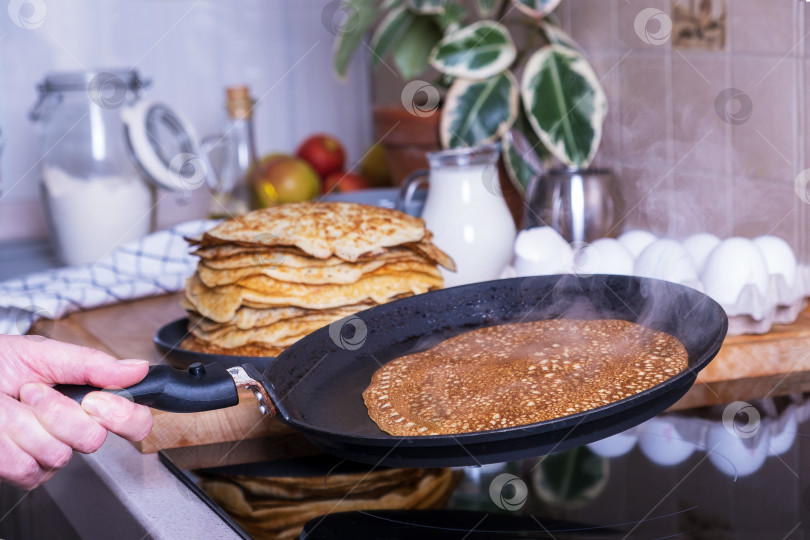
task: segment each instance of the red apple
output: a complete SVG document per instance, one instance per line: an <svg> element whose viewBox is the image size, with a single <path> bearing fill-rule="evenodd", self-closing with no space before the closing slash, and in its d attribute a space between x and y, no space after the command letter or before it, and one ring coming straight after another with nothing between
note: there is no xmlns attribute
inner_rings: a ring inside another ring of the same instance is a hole
<svg viewBox="0 0 810 540"><path fill-rule="evenodd" d="M324 194L335 193L342 193L366 189L370 187L368 181L363 177L357 174L350 172L334 172L326 177L323 183L323 190Z"/></svg>
<svg viewBox="0 0 810 540"><path fill-rule="evenodd" d="M342 145L338 139L332 136L324 134L317 134L309 137L300 145L296 152L296 155L310 164L315 171L323 178L332 173L337 172L342 170L345 164L345 151Z"/></svg>

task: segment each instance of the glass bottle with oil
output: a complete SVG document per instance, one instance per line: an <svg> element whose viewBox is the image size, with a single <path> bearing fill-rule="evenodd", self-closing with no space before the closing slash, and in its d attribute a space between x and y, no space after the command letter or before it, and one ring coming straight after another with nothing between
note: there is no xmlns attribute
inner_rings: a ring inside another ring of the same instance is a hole
<svg viewBox="0 0 810 540"><path fill-rule="evenodd" d="M212 191L209 216L213 218L228 218L248 212L251 206L251 193L255 184L253 177L256 173L258 164L253 126L253 111L254 103L247 86L234 86L226 88L228 121L227 129L220 137L216 144L216 151L220 152L221 165L219 169L217 186Z"/></svg>

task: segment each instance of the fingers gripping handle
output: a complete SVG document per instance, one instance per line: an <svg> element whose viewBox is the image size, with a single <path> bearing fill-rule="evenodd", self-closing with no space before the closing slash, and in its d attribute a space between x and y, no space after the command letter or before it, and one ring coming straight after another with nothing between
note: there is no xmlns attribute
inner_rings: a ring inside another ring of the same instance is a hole
<svg viewBox="0 0 810 540"><path fill-rule="evenodd" d="M151 366L147 375L140 383L121 390L105 390L130 399L137 403L168 412L199 412L235 406L239 400L236 384L226 368L218 363L205 365L194 363L186 370L178 370L166 365ZM55 389L80 403L89 392L103 390L90 386L72 385L57 385Z"/></svg>

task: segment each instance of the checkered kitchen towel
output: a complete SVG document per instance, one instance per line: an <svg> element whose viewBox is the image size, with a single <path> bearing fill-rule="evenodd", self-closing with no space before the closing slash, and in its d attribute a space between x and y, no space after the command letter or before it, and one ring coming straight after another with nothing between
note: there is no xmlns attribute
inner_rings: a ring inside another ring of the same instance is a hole
<svg viewBox="0 0 810 540"><path fill-rule="evenodd" d="M196 235L214 226L216 221L197 220L181 224L171 229L154 233L134 242L116 248L97 262L88 265L44 271L0 282L0 334L25 334L36 320L42 318L60 318L77 311L137 298L179 291L184 287L185 281L195 270L198 258L189 255L189 247L182 237Z"/></svg>

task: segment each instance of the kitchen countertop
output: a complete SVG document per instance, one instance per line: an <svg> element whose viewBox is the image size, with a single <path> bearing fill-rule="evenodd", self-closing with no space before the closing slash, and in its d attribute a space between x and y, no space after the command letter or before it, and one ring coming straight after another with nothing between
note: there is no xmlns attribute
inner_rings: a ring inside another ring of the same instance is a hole
<svg viewBox="0 0 810 540"><path fill-rule="evenodd" d="M90 539L124 538L143 539L213 538L222 539L240 538L233 530L159 462L156 454L142 454L128 442L111 434L100 450L92 455L76 454L67 467L43 486L80 537Z"/></svg>

